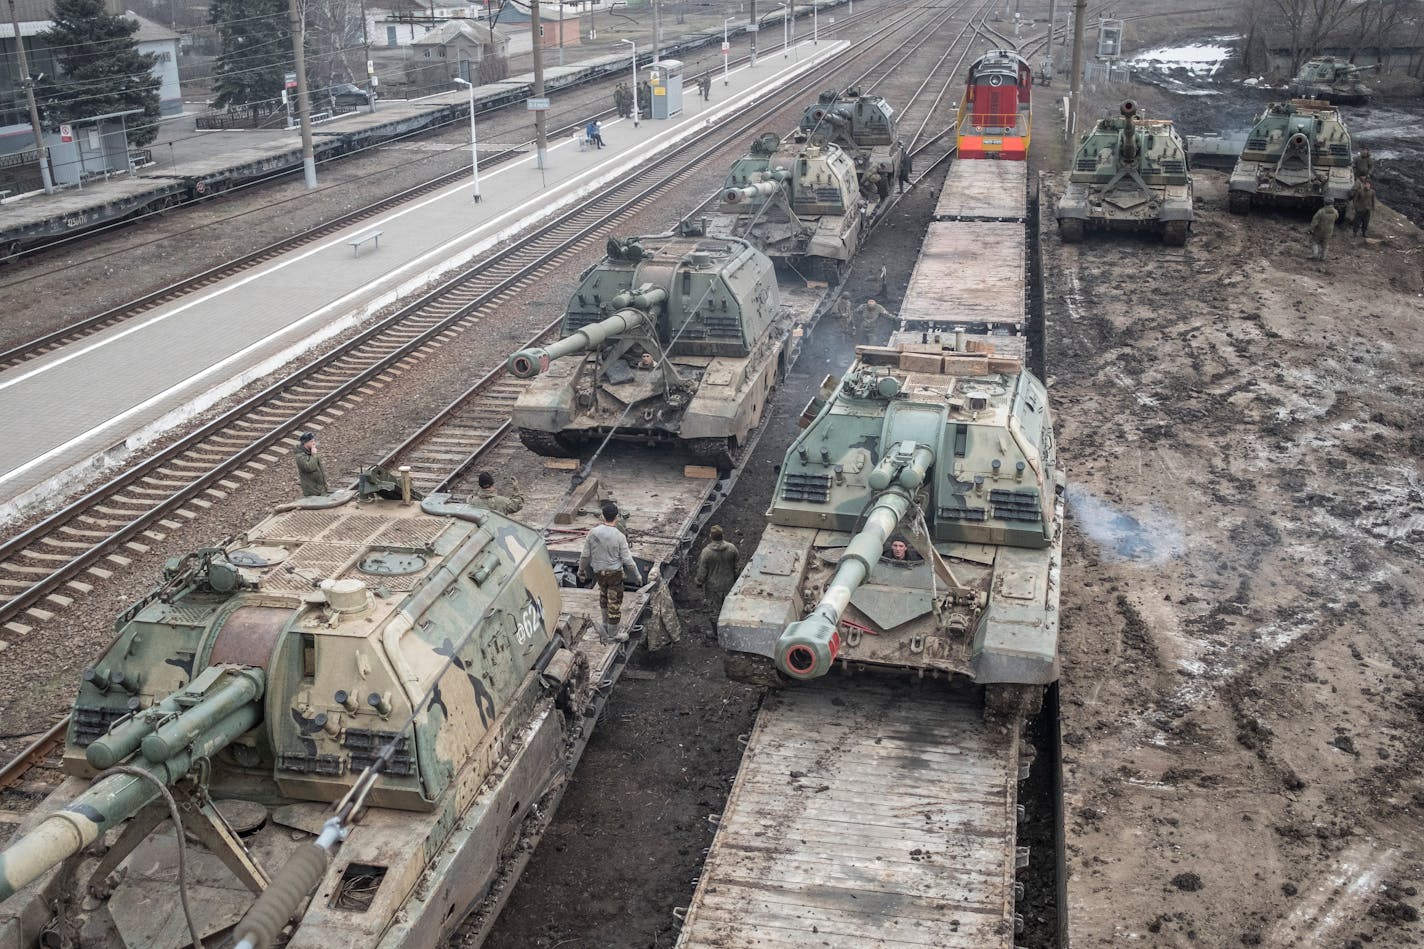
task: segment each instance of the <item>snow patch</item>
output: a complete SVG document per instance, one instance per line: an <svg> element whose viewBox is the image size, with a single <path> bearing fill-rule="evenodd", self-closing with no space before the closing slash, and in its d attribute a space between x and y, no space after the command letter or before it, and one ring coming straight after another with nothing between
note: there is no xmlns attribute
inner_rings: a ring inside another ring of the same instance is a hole
<svg viewBox="0 0 1424 949"><path fill-rule="evenodd" d="M1241 37L1231 36L1214 38L1207 42L1186 45L1157 47L1136 54L1130 61L1134 67L1161 70L1183 70L1195 76L1210 76L1216 74L1235 49L1234 42Z"/></svg>

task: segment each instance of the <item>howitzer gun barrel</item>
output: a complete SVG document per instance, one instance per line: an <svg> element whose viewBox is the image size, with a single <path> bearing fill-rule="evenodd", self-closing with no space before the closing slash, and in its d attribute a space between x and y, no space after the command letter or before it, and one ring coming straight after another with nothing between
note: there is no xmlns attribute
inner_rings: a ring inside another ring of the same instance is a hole
<svg viewBox="0 0 1424 949"><path fill-rule="evenodd" d="M852 120L848 107L842 106L822 107L818 106L812 110L811 117L815 123L827 123L841 130L850 125Z"/></svg>
<svg viewBox="0 0 1424 949"><path fill-rule="evenodd" d="M1124 124L1121 142L1121 157L1126 162L1131 162L1135 160L1138 152L1134 119L1137 113L1135 102L1128 100L1122 103L1120 110L1124 118Z"/></svg>
<svg viewBox="0 0 1424 949"><path fill-rule="evenodd" d="M261 670L245 669L238 672L236 678L256 687L245 702L230 706L214 718L206 718L206 727L183 746L171 748L171 755L157 762L141 758L128 762L128 767L147 773L154 781L126 772L105 777L60 810L56 811L0 854L0 902L59 863L95 841L102 833L136 814L157 796L154 780L169 787L187 774L197 760L211 757L259 724L263 716L260 700L266 682ZM232 697L228 683L216 691L228 702Z"/></svg>
<svg viewBox="0 0 1424 949"><path fill-rule="evenodd" d="M759 197L768 197L777 192L791 176L785 169L778 169L763 173L763 179L741 188L728 188L723 191L723 201L728 204L738 204Z"/></svg>
<svg viewBox="0 0 1424 949"><path fill-rule="evenodd" d="M788 626L777 641L775 659L778 669L794 679L809 680L827 674L839 651L838 624L855 590L862 584L881 557L886 543L911 505L910 493L898 485L888 489L876 499L866 516L864 526L851 540L841 557L837 568L818 603L808 616Z"/></svg>
<svg viewBox="0 0 1424 949"><path fill-rule="evenodd" d="M666 291L660 288L650 288L639 293L621 293L611 303L618 308L614 314L602 320L582 327L566 337L544 348L536 347L519 351L508 357L507 368L517 378L530 378L547 370L550 361L567 356L585 353L596 349L612 337L648 324L653 308L665 301L667 297Z"/></svg>

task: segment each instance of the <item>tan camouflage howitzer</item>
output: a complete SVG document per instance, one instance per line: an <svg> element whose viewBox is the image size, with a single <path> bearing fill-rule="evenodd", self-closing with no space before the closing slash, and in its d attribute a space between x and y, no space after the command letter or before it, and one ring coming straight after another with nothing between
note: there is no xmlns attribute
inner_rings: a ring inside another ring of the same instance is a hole
<svg viewBox="0 0 1424 949"><path fill-rule="evenodd" d="M843 265L853 257L859 245L870 206L861 193L858 171L851 157L835 144L812 142L799 130L781 142L774 133L764 133L755 141L749 154L735 161L724 183L721 201L709 217L708 234L746 239L777 263L786 265L808 276L823 277L830 282L838 282Z"/></svg>
<svg viewBox="0 0 1424 949"><path fill-rule="evenodd" d="M561 595L539 533L505 517L438 497L405 502L398 486L391 497L337 495L305 498L225 544L170 561L160 585L121 616L115 641L86 674L76 697L63 758L68 777L0 858L0 927L20 946L33 945L41 928L56 928L86 947L186 946L192 939L179 906L174 843L160 786L174 794L187 836L187 888L198 935L207 938L237 924L272 880L293 853L303 855L362 771L385 751L387 758L359 821L330 864L312 867L315 891L289 894L298 914L288 947L436 946L486 893L527 814L565 770L568 750L584 727L587 667L561 620ZM402 726L433 685L433 694L410 728ZM106 852L83 851L112 827ZM88 787L91 778L116 766L125 768Z"/></svg>
<svg viewBox="0 0 1424 949"><path fill-rule="evenodd" d="M511 417L526 447L546 456L573 456L609 437L639 443L680 445L708 464L729 468L739 447L762 420L770 392L787 366L790 317L782 308L773 264L745 239L708 237L695 232L609 241L607 257L584 274L566 309L562 338L548 347L517 351L507 360L511 373L522 378L538 377L516 400Z"/></svg>
<svg viewBox="0 0 1424 949"><path fill-rule="evenodd" d="M794 681L824 676L835 666L907 668L925 673L966 676L978 683L1003 687L1017 701L1058 677L1057 630L1064 476L1057 460L1045 387L1015 359L984 352L957 352L934 345L903 344L897 347L864 347L844 379L828 382L805 416L807 427L785 456L762 540L734 586L717 621L721 645L729 651L728 672L765 680L770 667Z"/></svg>

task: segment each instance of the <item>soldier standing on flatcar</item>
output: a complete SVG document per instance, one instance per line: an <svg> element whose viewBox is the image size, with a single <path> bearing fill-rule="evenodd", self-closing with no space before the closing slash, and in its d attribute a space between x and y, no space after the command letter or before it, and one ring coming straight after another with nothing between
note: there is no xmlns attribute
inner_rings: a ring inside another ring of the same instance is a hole
<svg viewBox="0 0 1424 949"><path fill-rule="evenodd" d="M316 434L310 431L300 435L298 448L295 458L303 497L316 496L323 496L329 493L327 482L322 462L317 453Z"/></svg>
<svg viewBox="0 0 1424 949"><path fill-rule="evenodd" d="M478 477L479 493L471 502L472 506L484 508L502 515L510 515L522 510L524 499L516 483L511 479L512 492L508 497L496 494L494 478L490 472L486 471L480 473Z"/></svg>
<svg viewBox="0 0 1424 949"><path fill-rule="evenodd" d="M601 508L603 523L588 532L577 570L580 582L587 582L591 572L598 585L604 624L600 636L600 642L622 642L627 640L627 634L619 631L625 579L639 587L643 582L642 574L633 558L625 535L618 527L619 509L615 503L608 501Z"/></svg>

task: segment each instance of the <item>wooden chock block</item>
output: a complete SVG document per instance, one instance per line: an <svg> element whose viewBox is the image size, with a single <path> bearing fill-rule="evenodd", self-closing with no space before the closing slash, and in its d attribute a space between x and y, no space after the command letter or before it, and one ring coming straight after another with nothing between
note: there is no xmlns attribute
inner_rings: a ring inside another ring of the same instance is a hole
<svg viewBox="0 0 1424 949"><path fill-rule="evenodd" d="M555 514L554 523L562 525L566 525L574 523L578 513L584 506L596 498L600 486L597 478L588 478L574 490L567 500Z"/></svg>
<svg viewBox="0 0 1424 949"><path fill-rule="evenodd" d="M577 470L580 464L579 459L567 458L549 458L544 461L544 468L551 470Z"/></svg>
<svg viewBox="0 0 1424 949"><path fill-rule="evenodd" d="M684 476L691 479L714 480L718 477L717 469L711 466L695 465L686 465L684 468Z"/></svg>

